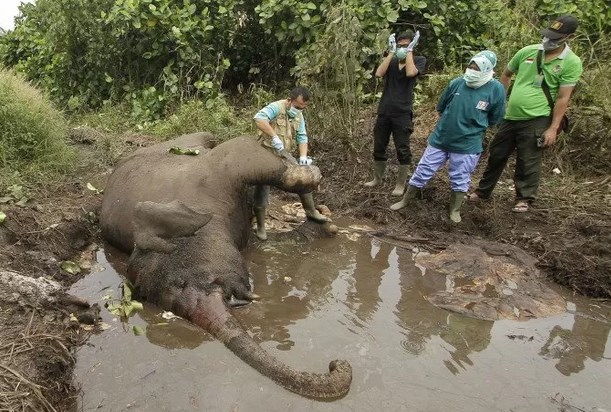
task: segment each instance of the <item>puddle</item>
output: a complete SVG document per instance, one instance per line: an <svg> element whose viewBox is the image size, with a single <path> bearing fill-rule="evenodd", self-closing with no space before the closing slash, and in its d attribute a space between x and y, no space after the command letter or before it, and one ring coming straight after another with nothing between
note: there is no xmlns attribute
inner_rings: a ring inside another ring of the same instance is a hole
<svg viewBox="0 0 611 412"><path fill-rule="evenodd" d="M288 392L255 371L204 332L185 321L162 319L160 309L145 303L145 310L131 318L126 328L103 309L104 320L112 328L91 338L77 353L76 380L83 390L82 411L409 411L611 411L611 348L606 347L611 328L611 306L564 293L569 311L561 315L526 322L477 320L436 308L424 299L425 292L446 289L446 277L434 276L414 264L411 252L370 238L341 235L334 239L321 240L305 245L266 243L245 253L261 301L233 312L255 339L271 354L299 370L324 373L331 359L347 359L353 367L353 383L347 397L330 403L313 401ZM93 273L75 285L70 292L94 302L111 293L117 295L125 258L110 247L96 256L105 270ZM135 336L132 331L133 324L146 328L146 335Z"/></svg>

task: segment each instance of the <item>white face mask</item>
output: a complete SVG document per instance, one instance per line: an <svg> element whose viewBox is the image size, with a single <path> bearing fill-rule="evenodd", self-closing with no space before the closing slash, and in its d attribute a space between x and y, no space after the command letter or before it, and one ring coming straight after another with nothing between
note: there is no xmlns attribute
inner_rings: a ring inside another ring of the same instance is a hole
<svg viewBox="0 0 611 412"><path fill-rule="evenodd" d="M546 37L544 37L542 41L542 45L544 50L547 51L551 51L556 49L560 47L563 43L563 41L553 40L550 39Z"/></svg>
<svg viewBox="0 0 611 412"><path fill-rule="evenodd" d="M485 84L492 79L493 75L492 71L486 73L476 70L469 68L467 68L463 77L465 80L468 87L474 88L478 88Z"/></svg>
<svg viewBox="0 0 611 412"><path fill-rule="evenodd" d="M292 105L288 111L287 110L287 114L290 118L294 118L297 117L301 112L301 110L300 110L293 106Z"/></svg>

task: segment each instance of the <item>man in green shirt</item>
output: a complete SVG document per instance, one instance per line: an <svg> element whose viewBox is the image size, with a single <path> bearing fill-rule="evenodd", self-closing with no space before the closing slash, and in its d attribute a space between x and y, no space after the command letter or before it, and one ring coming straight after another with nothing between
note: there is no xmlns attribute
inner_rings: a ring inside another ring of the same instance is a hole
<svg viewBox="0 0 611 412"><path fill-rule="evenodd" d="M559 126L568 107L570 97L582 73L582 64L580 59L569 47L567 43L577 28L578 22L573 15L564 15L555 20L547 29L542 30L543 40L541 44L526 46L515 54L499 79L508 90L512 76L516 75L505 116L491 144L487 167L476 191L469 196L470 200L485 199L489 198L511 154L517 148L517 154L514 178L516 194L516 202L512 210L516 212L527 212L531 202L535 200L539 184L543 149L556 143ZM545 81L554 104L552 109L542 86ZM539 69L537 60L542 61Z"/></svg>

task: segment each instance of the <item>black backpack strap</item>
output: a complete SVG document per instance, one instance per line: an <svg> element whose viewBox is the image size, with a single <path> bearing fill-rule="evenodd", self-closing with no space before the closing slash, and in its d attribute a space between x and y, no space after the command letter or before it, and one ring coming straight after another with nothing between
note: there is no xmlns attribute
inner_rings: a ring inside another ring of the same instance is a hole
<svg viewBox="0 0 611 412"><path fill-rule="evenodd" d="M554 108L555 104L552 98L549 87L546 82L543 73L542 61L543 51L542 49L539 49L537 55L536 61L537 67L537 71L540 76L542 76L541 87L547 99L552 112L553 113Z"/></svg>

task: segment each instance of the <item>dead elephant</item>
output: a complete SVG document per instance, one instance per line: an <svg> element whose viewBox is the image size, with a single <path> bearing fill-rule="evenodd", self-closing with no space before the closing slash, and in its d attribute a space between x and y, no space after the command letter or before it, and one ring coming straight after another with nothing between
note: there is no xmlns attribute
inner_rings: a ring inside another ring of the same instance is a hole
<svg viewBox="0 0 611 412"><path fill-rule="evenodd" d="M335 360L329 363L329 373L319 374L296 371L269 355L252 339L227 308L230 297L251 300L248 270L239 251L246 246L250 230L251 211L247 197L247 187L257 184L272 185L293 193L307 193L318 186L321 177L318 167L292 165L264 148L251 137L239 137L215 146L213 137L205 133L197 133L138 150L120 162L110 177L104 192L100 221L103 235L112 244L131 253L127 273L140 297L191 321L208 331L244 361L285 388L304 396L316 398L334 398L343 396L348 392L352 378L351 366L345 360ZM174 146L200 151L194 156L178 155L167 152Z"/></svg>

